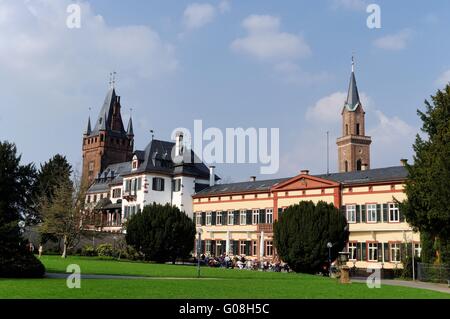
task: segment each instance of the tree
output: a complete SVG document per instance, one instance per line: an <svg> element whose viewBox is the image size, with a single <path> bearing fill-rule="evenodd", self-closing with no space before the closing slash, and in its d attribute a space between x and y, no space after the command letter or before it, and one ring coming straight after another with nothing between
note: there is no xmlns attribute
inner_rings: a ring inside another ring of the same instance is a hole
<svg viewBox="0 0 450 319"><path fill-rule="evenodd" d="M177 258L187 258L192 251L194 246L195 232L196 232L194 223L185 213L180 211L177 207L167 204L163 206L155 203L151 205L145 206L142 212L139 212L131 217L126 224L126 240L127 244L132 246L138 251L143 253L146 260L161 262L170 261L174 263Z"/></svg>
<svg viewBox="0 0 450 319"><path fill-rule="evenodd" d="M45 274L45 269L41 262L26 248L26 243L21 234L21 226L24 226L25 217L32 208L33 204L32 199L36 173L33 164L24 165L20 165L21 156L17 156L17 150L14 144L5 142L0 144L0 277L41 277Z"/></svg>
<svg viewBox="0 0 450 319"><path fill-rule="evenodd" d="M289 264L292 269L297 272L312 273L316 273L322 270L322 266L326 264L328 260L328 252L327 243L330 242L334 244L331 250L331 256L332 260L336 259L339 253L344 247L349 235L347 223L345 216L333 205L320 201L316 205L311 201L303 201L298 204L288 207L274 224L274 244L281 259Z"/></svg>
<svg viewBox="0 0 450 319"><path fill-rule="evenodd" d="M415 152L413 165L407 165L408 177L405 188L407 199L401 204L407 221L412 225L414 229L421 232L423 237L431 239L432 243L428 244L423 248L434 250L433 252L425 251L425 255L433 255L437 262L450 262L450 256L447 250L450 246L450 160L450 84L443 91L438 90L435 96L431 96L431 103L425 99L425 112L417 111L423 123L421 130L425 134L424 138L417 134L413 148Z"/></svg>
<svg viewBox="0 0 450 319"><path fill-rule="evenodd" d="M46 194L43 194L40 199L40 209L43 220L39 228L40 233L53 236L59 239L63 244L63 249L62 256L64 259L67 255L67 251L73 248L79 243L81 236L84 232L85 221L89 218L89 214L84 211L85 195L85 189L81 185L76 175L73 181L68 181L64 178L58 181L52 197L48 198Z"/></svg>
<svg viewBox="0 0 450 319"><path fill-rule="evenodd" d="M40 165L40 169L37 176L36 191L36 196L40 201L45 196L48 201L51 202L54 195L61 183L70 183L71 180L72 168L65 156L59 155L61 154L57 154L48 161ZM38 212L30 222L36 224L42 222L42 216L40 216Z"/></svg>

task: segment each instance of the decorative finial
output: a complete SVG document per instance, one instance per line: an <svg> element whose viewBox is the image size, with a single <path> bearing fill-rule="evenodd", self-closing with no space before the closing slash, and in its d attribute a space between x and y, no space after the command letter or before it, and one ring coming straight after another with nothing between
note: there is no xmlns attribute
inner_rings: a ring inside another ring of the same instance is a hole
<svg viewBox="0 0 450 319"><path fill-rule="evenodd" d="M354 71L355 62L354 59L354 51L352 54L352 74Z"/></svg>
<svg viewBox="0 0 450 319"><path fill-rule="evenodd" d="M150 130L150 132L152 135L152 142L154 138L154 130Z"/></svg>
<svg viewBox="0 0 450 319"><path fill-rule="evenodd" d="M118 74L114 71L112 74L112 88L115 88L116 78L116 74Z"/></svg>

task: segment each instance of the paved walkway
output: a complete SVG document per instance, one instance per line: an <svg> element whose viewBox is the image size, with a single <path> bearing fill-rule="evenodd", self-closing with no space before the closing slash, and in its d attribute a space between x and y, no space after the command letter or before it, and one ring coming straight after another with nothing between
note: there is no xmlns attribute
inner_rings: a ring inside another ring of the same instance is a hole
<svg viewBox="0 0 450 319"><path fill-rule="evenodd" d="M439 292L448 293L450 294L450 288L445 284L432 283L417 281L394 280L382 279L381 284L384 285L400 286L414 288L431 290ZM352 278L351 281L356 282L363 283L367 282L365 278Z"/></svg>
<svg viewBox="0 0 450 319"><path fill-rule="evenodd" d="M81 279L122 279L145 280L221 280L221 278L201 278L203 277L197 278L193 277L193 278L168 277L153 277L137 276L115 275L99 275L85 274L81 274ZM67 279L68 276L72 274L69 273L46 273L45 277L52 279Z"/></svg>

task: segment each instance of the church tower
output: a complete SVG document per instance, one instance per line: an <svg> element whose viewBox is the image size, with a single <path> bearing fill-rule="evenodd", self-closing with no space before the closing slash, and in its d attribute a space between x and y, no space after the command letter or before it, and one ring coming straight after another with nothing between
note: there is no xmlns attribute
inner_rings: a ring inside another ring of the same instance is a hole
<svg viewBox="0 0 450 319"><path fill-rule="evenodd" d="M342 137L337 139L338 151L338 158L339 172L349 172L370 169L370 151L371 137L365 135L365 113L359 97L354 71L354 61L352 56L352 69L347 99L342 111Z"/></svg>
<svg viewBox="0 0 450 319"><path fill-rule="evenodd" d="M89 117L87 127L84 133L82 151L83 155L82 182L90 186L97 176L109 165L122 162L131 161L134 145L134 136L132 123L130 118L127 131L125 131L121 115L121 111L120 96L116 96L115 88L111 87L107 94L97 120L93 128Z"/></svg>

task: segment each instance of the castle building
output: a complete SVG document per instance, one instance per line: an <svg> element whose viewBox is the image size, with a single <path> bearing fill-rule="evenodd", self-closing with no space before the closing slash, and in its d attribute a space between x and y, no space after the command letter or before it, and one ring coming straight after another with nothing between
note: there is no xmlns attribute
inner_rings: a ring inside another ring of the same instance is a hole
<svg viewBox="0 0 450 319"><path fill-rule="evenodd" d="M192 195L210 185L212 178L214 182L220 178L214 174L213 170L200 161L194 152L185 150L182 133L177 134L175 142L152 139L143 150L133 150L134 138L132 119L130 118L126 132L122 123L120 100L113 87L108 92L94 129L91 131L90 120L83 138L83 179L89 186L86 195L86 207L88 211L93 212L88 228L99 231L112 232L123 232L122 226L124 221L147 205L154 203L175 205L192 218Z"/></svg>
<svg viewBox="0 0 450 319"><path fill-rule="evenodd" d="M401 201L405 199L404 186L407 175L404 161L398 166L370 169L370 150L371 138L365 135L365 114L358 94L353 65L348 94L343 108L342 115L343 136L338 139L339 173L312 175L306 169L293 177L277 179L215 185L207 188L193 195L193 208L196 225L201 229L202 237L200 251L205 254L218 255L225 253L231 255L240 255L259 260L277 260L277 255L273 240L273 224L286 208L301 201L323 201L331 203L345 215L349 225L350 236L346 248L350 254L349 266L366 268L374 264L387 268L402 268L401 262L405 256L420 255L420 238L405 220L396 200Z"/></svg>

